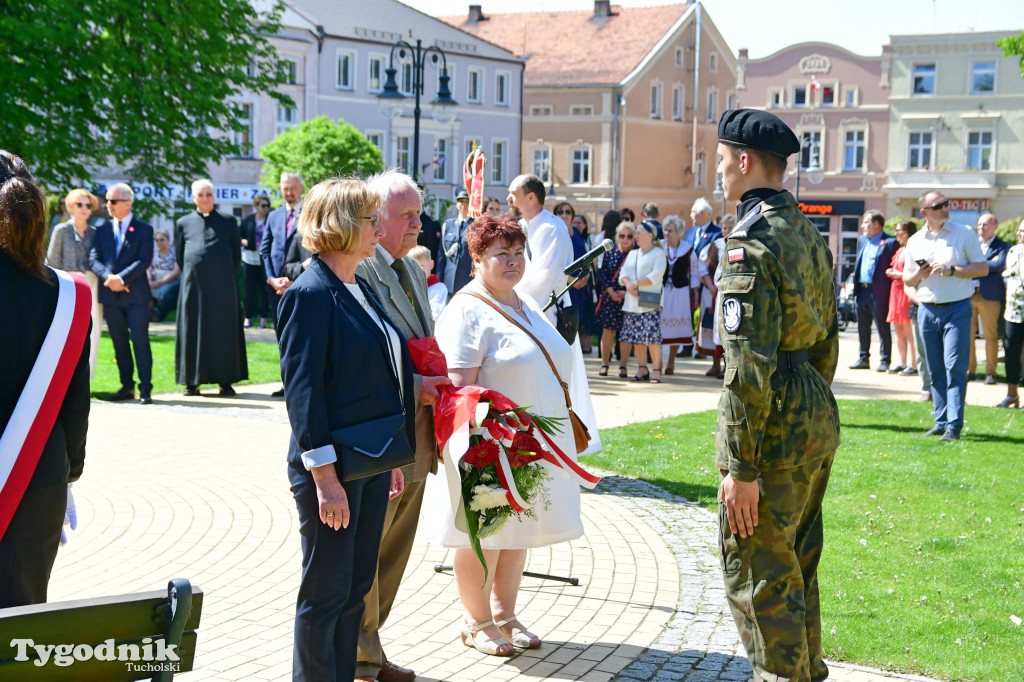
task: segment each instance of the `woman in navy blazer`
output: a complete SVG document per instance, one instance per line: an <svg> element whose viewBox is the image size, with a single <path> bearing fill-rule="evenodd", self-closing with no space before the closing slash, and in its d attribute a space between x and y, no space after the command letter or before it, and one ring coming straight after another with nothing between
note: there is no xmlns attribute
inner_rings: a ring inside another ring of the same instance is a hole
<svg viewBox="0 0 1024 682"><path fill-rule="evenodd" d="M279 317L281 365L292 435L288 455L289 478L299 513L303 566L296 613L293 670L294 680L353 680L355 673L357 644L363 610L363 598L373 584L388 498L400 494L405 485L400 469L342 483L344 472L331 440L331 431L404 412L404 435L415 452L412 365L403 339L366 282L354 275L357 264L374 253L383 231L378 224L379 197L357 178L323 180L308 193L298 227L305 246L316 253L309 267L281 297Z"/></svg>

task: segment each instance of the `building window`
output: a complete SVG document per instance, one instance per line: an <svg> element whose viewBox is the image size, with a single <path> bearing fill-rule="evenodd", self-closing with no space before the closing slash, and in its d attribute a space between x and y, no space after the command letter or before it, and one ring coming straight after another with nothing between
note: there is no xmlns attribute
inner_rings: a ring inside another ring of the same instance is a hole
<svg viewBox="0 0 1024 682"><path fill-rule="evenodd" d="M845 107L857 107L859 103L859 92L857 87L846 87L843 91L843 102Z"/></svg>
<svg viewBox="0 0 1024 682"><path fill-rule="evenodd" d="M684 49L681 47L676 47L674 51L675 62L675 66L680 67L684 67Z"/></svg>
<svg viewBox="0 0 1024 682"><path fill-rule="evenodd" d="M297 84L297 66L295 61L289 60L284 60L283 65L285 73L285 82L291 84Z"/></svg>
<svg viewBox="0 0 1024 682"><path fill-rule="evenodd" d="M337 51L337 80L336 85L337 89L346 90L353 90L355 86L355 55L353 52L341 51Z"/></svg>
<svg viewBox="0 0 1024 682"><path fill-rule="evenodd" d="M846 131L845 135L844 150L844 171L864 171L865 131L861 130L855 131Z"/></svg>
<svg viewBox="0 0 1024 682"><path fill-rule="evenodd" d="M727 109L734 109L738 108L738 100L736 95L733 91L727 94Z"/></svg>
<svg viewBox="0 0 1024 682"><path fill-rule="evenodd" d="M804 131L801 135L802 148L800 154L801 169L816 168L821 168L821 145L822 135L821 131Z"/></svg>
<svg viewBox="0 0 1024 682"><path fill-rule="evenodd" d="M569 116L592 116L594 112L592 105L571 105L569 111Z"/></svg>
<svg viewBox="0 0 1024 682"><path fill-rule="evenodd" d="M383 151L383 133L379 132L366 132L365 136L368 142L372 143L374 145L379 149Z"/></svg>
<svg viewBox="0 0 1024 682"><path fill-rule="evenodd" d="M498 72L496 75L496 81L495 104L499 106L508 106L509 102L509 88L510 74L506 72Z"/></svg>
<svg viewBox="0 0 1024 682"><path fill-rule="evenodd" d="M967 161L966 165L968 170L991 170L991 159L993 135L991 131L972 131L968 133L967 156Z"/></svg>
<svg viewBox="0 0 1024 682"><path fill-rule="evenodd" d="M661 84L657 83L652 83L651 88L650 117L656 119L661 119Z"/></svg>
<svg viewBox="0 0 1024 682"><path fill-rule="evenodd" d="M433 177L435 181L444 182L447 178L447 164L448 140L443 137L435 137L434 144L434 156L433 160L434 170Z"/></svg>
<svg viewBox="0 0 1024 682"><path fill-rule="evenodd" d="M677 121L682 120L684 107L684 88L680 85L674 85L672 93L672 119Z"/></svg>
<svg viewBox="0 0 1024 682"><path fill-rule="evenodd" d="M236 111L237 122L243 126L242 130L233 131L233 142L240 147L239 156L245 158L253 158L254 152L254 139L253 124L254 120L253 111L253 104L249 103L238 103Z"/></svg>
<svg viewBox="0 0 1024 682"><path fill-rule="evenodd" d="M913 67L912 90L912 95L933 95L935 92L935 86L936 66L933 64L918 64Z"/></svg>
<svg viewBox="0 0 1024 682"><path fill-rule="evenodd" d="M932 142L932 132L909 132L908 157L908 169L929 169L931 166Z"/></svg>
<svg viewBox="0 0 1024 682"><path fill-rule="evenodd" d="M532 168L532 173L542 180L545 184L550 181L551 157L551 150L550 146L544 145L545 146L533 147L531 162Z"/></svg>
<svg viewBox="0 0 1024 682"><path fill-rule="evenodd" d="M784 104L783 97L783 90L780 88L772 88L768 90L768 104L769 108L777 109L778 108L783 108Z"/></svg>
<svg viewBox="0 0 1024 682"><path fill-rule="evenodd" d="M698 152L696 156L695 177L695 187L702 188L705 186L705 156L704 152Z"/></svg>
<svg viewBox="0 0 1024 682"><path fill-rule="evenodd" d="M409 60L401 61L399 76L400 76L399 89L402 94L408 96L412 96L415 81L413 63Z"/></svg>
<svg viewBox="0 0 1024 682"><path fill-rule="evenodd" d="M257 75L257 67L255 59L250 59L246 68L246 73L248 78L255 78Z"/></svg>
<svg viewBox="0 0 1024 682"><path fill-rule="evenodd" d="M717 96L718 94L716 90L708 90L707 95L706 110L707 114L706 121L709 123L714 123L718 122L718 113L717 109L718 103Z"/></svg>
<svg viewBox="0 0 1024 682"><path fill-rule="evenodd" d="M717 72L718 68L718 55L713 52L709 54L708 69L711 72Z"/></svg>
<svg viewBox="0 0 1024 682"><path fill-rule="evenodd" d="M807 88L804 86L798 86L793 88L793 97L792 99L794 107L807 107Z"/></svg>
<svg viewBox="0 0 1024 682"><path fill-rule="evenodd" d="M492 152L490 162L492 165L492 183L497 184L505 184L505 170L508 142L503 140L492 140Z"/></svg>
<svg viewBox="0 0 1024 682"><path fill-rule="evenodd" d="M297 111L293 108L287 108L277 104L276 111L275 135L278 135L295 125L297 121Z"/></svg>
<svg viewBox="0 0 1024 682"><path fill-rule="evenodd" d="M587 147L576 147L571 152L571 180L572 184L590 184L590 149Z"/></svg>
<svg viewBox="0 0 1024 682"><path fill-rule="evenodd" d="M395 142L395 166L404 173L411 175L410 136L397 136Z"/></svg>
<svg viewBox="0 0 1024 682"><path fill-rule="evenodd" d="M464 143L464 158L469 156L469 154L473 151L474 147L482 150L482 139L478 138L470 137L466 137Z"/></svg>
<svg viewBox="0 0 1024 682"><path fill-rule="evenodd" d="M821 85L821 107L833 107L835 104L835 85Z"/></svg>
<svg viewBox="0 0 1024 682"><path fill-rule="evenodd" d="M483 70L478 68L470 68L468 74L468 78L467 101L473 103L481 103L483 98Z"/></svg>
<svg viewBox="0 0 1024 682"><path fill-rule="evenodd" d="M550 105L531 105L528 113L532 116L549 116L553 115L553 107Z"/></svg>
<svg viewBox="0 0 1024 682"><path fill-rule="evenodd" d="M996 61L979 61L972 64L971 85L971 94L981 94L994 92L995 87Z"/></svg>
<svg viewBox="0 0 1024 682"><path fill-rule="evenodd" d="M369 57L369 65L367 87L369 92L374 93L382 92L386 77L385 71L386 69L386 58L378 55Z"/></svg>

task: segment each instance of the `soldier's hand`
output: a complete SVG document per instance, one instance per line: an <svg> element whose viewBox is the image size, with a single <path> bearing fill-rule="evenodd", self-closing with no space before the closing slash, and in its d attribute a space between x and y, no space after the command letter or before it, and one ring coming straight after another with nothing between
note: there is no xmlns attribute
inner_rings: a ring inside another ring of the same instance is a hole
<svg viewBox="0 0 1024 682"><path fill-rule="evenodd" d="M726 504L727 516L731 532L744 538L752 535L759 521L758 517L759 485L756 481L752 482L737 481L727 474L722 480L719 491L719 500Z"/></svg>

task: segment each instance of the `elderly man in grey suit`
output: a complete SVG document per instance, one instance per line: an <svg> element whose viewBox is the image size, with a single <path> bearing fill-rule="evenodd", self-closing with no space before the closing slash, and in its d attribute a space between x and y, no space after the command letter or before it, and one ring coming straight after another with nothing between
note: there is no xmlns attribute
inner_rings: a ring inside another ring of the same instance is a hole
<svg viewBox="0 0 1024 682"><path fill-rule="evenodd" d="M384 682L414 679L415 673L386 659L378 633L393 605L412 548L427 475L438 470L432 406L436 400L438 385L450 383L447 378L414 376L414 391L419 397L415 419L417 449L415 462L403 469L406 489L399 496L389 501L379 555L376 580L364 600L365 606L358 648L357 680L380 680ZM428 299L426 277L417 262L406 254L416 245L421 225L422 199L416 184L408 175L395 171L388 171L371 177L368 183L381 197L380 221L385 233L377 247L376 254L359 264L357 272L379 296L390 318L406 338L433 336L433 323Z"/></svg>

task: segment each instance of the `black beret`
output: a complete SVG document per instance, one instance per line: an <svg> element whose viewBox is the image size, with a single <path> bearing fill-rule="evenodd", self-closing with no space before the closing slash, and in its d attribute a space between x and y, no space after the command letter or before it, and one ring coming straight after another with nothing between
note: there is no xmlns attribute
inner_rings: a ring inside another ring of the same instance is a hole
<svg viewBox="0 0 1024 682"><path fill-rule="evenodd" d="M776 155L784 159L799 151L801 147L799 140L786 123L773 114L765 111L750 109L733 109L724 111L719 123L718 138L722 143L754 149Z"/></svg>

